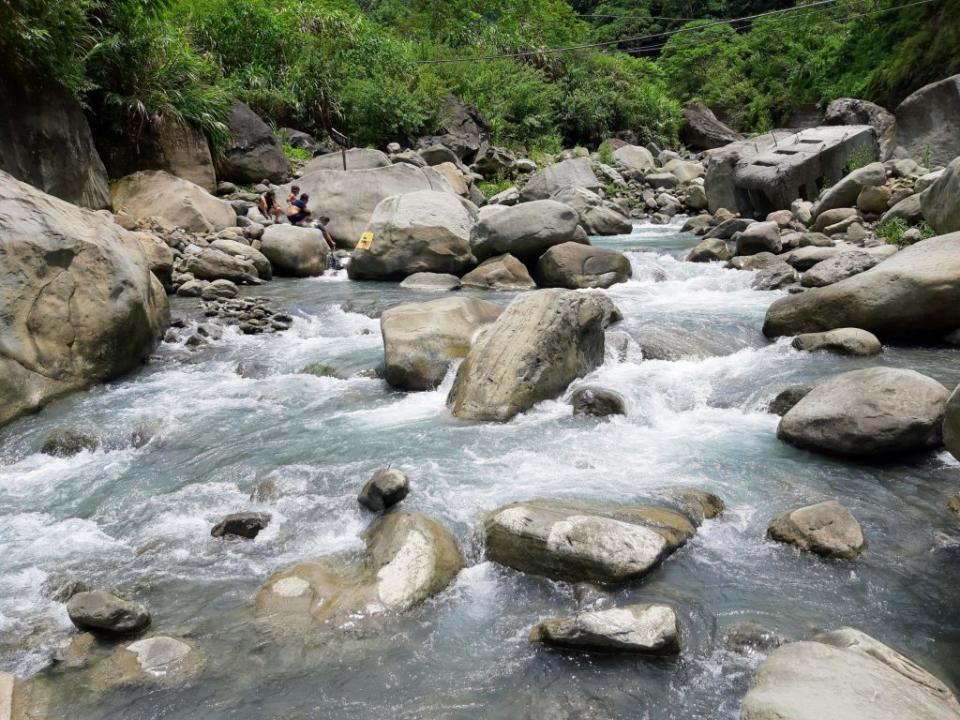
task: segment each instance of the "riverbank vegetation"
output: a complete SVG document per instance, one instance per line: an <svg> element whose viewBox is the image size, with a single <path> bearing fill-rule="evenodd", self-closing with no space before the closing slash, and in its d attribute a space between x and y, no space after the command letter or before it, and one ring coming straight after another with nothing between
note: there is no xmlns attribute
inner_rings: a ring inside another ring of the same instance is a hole
<svg viewBox="0 0 960 720"><path fill-rule="evenodd" d="M134 136L146 119L160 113L196 124L215 142L223 137L225 112L238 97L278 126L290 125L318 133L335 126L361 145L401 141L438 131L442 100L449 92L478 107L489 122L494 141L532 152L577 144L596 145L613 132L631 130L640 142L672 143L677 137L682 102L700 98L742 131L762 130L787 122L795 111L843 96L865 97L890 106L926 82L960 71L960 0L940 0L884 13L904 0L843 0L741 22L724 20L781 10L791 5L769 0L518 0L127 0L16 0L0 8L0 51L13 61L8 69L33 82L59 81L78 96L94 117ZM498 60L449 61L491 55L513 55ZM590 45L564 53L550 49Z"/></svg>

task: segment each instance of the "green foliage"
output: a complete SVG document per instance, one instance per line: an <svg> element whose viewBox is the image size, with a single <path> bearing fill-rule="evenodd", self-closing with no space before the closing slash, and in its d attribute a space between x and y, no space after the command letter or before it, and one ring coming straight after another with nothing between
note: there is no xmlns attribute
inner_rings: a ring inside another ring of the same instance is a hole
<svg viewBox="0 0 960 720"><path fill-rule="evenodd" d="M289 159L302 162L307 162L311 160L313 156L309 151L301 148L296 148L285 142L281 145L284 155Z"/></svg>
<svg viewBox="0 0 960 720"><path fill-rule="evenodd" d="M320 362L312 362L300 370L301 374L307 374L319 377L328 377L335 378L339 377L337 370L333 367L327 364Z"/></svg>
<svg viewBox="0 0 960 720"><path fill-rule="evenodd" d="M608 141L604 140L598 148L597 153L599 161L604 164L609 165L613 165L615 161L613 154Z"/></svg>
<svg viewBox="0 0 960 720"><path fill-rule="evenodd" d="M477 188L488 198L493 196L508 189L514 185L513 181L508 178L500 178L490 181L478 181L476 184Z"/></svg>
<svg viewBox="0 0 960 720"><path fill-rule="evenodd" d="M848 173L862 168L872 163L877 162L879 158L876 149L872 148L863 148L855 151L851 154L847 162L846 169Z"/></svg>
<svg viewBox="0 0 960 720"><path fill-rule="evenodd" d="M908 223L902 218L898 217L885 221L878 226L876 230L877 236L884 240L887 244L901 245L902 239L904 234L909 227Z"/></svg>

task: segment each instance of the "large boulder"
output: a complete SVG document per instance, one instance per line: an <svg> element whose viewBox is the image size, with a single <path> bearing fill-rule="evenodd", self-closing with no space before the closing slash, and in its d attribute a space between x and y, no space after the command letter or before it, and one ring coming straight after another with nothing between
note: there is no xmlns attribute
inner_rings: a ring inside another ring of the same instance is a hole
<svg viewBox="0 0 960 720"><path fill-rule="evenodd" d="M229 202L216 198L198 185L163 171L140 171L119 180L112 187L114 209L118 212L123 212L137 219L158 218L173 226L195 233L219 230L236 225L236 213Z"/></svg>
<svg viewBox="0 0 960 720"><path fill-rule="evenodd" d="M256 609L259 619L281 630L300 632L313 626L329 623L354 627L361 618L386 613L402 612L439 593L453 580L463 565L463 559L456 541L450 532L434 519L419 513L396 512L387 515L363 534L367 551L361 560L352 562L340 557L326 557L314 562L305 562L274 573L256 595Z"/></svg>
<svg viewBox="0 0 960 720"><path fill-rule="evenodd" d="M255 284L259 282L258 272L252 260L243 256L231 254L212 247L199 247L191 246L188 252L184 253L179 262L178 268L183 272L193 275L196 280L208 281L223 279L235 282Z"/></svg>
<svg viewBox="0 0 960 720"><path fill-rule="evenodd" d="M681 129L681 138L685 146L694 150L703 151L721 147L740 139L738 134L718 119L712 111L704 104L697 102L692 102L685 105L683 109L684 120Z"/></svg>
<svg viewBox="0 0 960 720"><path fill-rule="evenodd" d="M239 241L223 238L217 238L211 243L211 247L227 254L248 259L252 262L257 271L257 276L263 280L271 280L273 273L272 266L269 260L263 253L249 245Z"/></svg>
<svg viewBox="0 0 960 720"><path fill-rule="evenodd" d="M173 267L175 256L173 249L163 240L150 232L133 232L135 237L144 253L151 271L160 281L166 290L171 286Z"/></svg>
<svg viewBox="0 0 960 720"><path fill-rule="evenodd" d="M583 188L567 188L555 194L551 199L568 205L576 210L580 218L580 225L591 235L612 235L629 234L632 230L632 221L618 211L603 205L603 201L597 193Z"/></svg>
<svg viewBox="0 0 960 720"><path fill-rule="evenodd" d="M796 349L807 352L813 352L822 350L842 355L857 356L870 356L879 354L882 348L880 342L872 333L856 328L841 328L824 332L801 334L794 338L792 345Z"/></svg>
<svg viewBox="0 0 960 720"><path fill-rule="evenodd" d="M768 536L775 541L794 545L802 550L812 552L821 556L848 559L853 559L862 553L867 544L859 524L850 512L837 501L828 501L813 505L785 511L772 519L768 527Z"/></svg>
<svg viewBox="0 0 960 720"><path fill-rule="evenodd" d="M339 246L350 248L355 246L369 223L377 206L386 198L425 190L452 191L447 182L429 168L420 168L404 163L364 170L318 170L305 173L294 182L310 195L310 206L317 209L316 214L329 216L332 220L326 227ZM289 192L289 184L281 189L282 194Z"/></svg>
<svg viewBox="0 0 960 720"><path fill-rule="evenodd" d="M891 154L895 157L907 157L919 160L928 157L933 164L945 165L960 154L960 75L955 75L923 87L906 98L895 110L896 119Z"/></svg>
<svg viewBox="0 0 960 720"><path fill-rule="evenodd" d="M574 158L550 165L534 173L529 179L521 192L521 200L525 202L536 200L546 200L561 190L568 188L584 188L595 191L602 187L593 172L590 160L585 158Z"/></svg>
<svg viewBox="0 0 960 720"><path fill-rule="evenodd" d="M924 450L934 446L940 441L941 426L949 393L945 387L935 380L912 370L876 367L843 373L821 382L783 416L777 431L779 438L793 445L829 454L856 457L872 457Z"/></svg>
<svg viewBox="0 0 960 720"><path fill-rule="evenodd" d="M605 652L620 652L653 655L667 655L676 654L680 651L679 628L675 611L670 606L655 604L637 604L603 610L582 613L569 617L550 618L541 622L531 631L530 640L558 647Z"/></svg>
<svg viewBox="0 0 960 720"><path fill-rule="evenodd" d="M535 289L536 285L531 277L527 268L521 261L509 254L505 254L489 258L461 278L461 287L505 291L519 291Z"/></svg>
<svg viewBox="0 0 960 720"><path fill-rule="evenodd" d="M689 251L685 259L690 262L700 262L727 261L732 257L732 253L727 244L724 240L717 238L709 238L702 241Z"/></svg>
<svg viewBox="0 0 960 720"><path fill-rule="evenodd" d="M883 163L874 162L851 172L844 177L832 187L827 190L813 207L812 216L816 220L821 213L841 208L850 208L856 205L861 191L866 187L882 186L886 181L886 171ZM817 227L817 231L823 228Z"/></svg>
<svg viewBox="0 0 960 720"><path fill-rule="evenodd" d="M626 282L632 275L632 269L629 261L623 253L573 242L567 242L550 248L540 257L534 271L534 276L539 287L555 287L573 289L596 288L606 288L618 283Z"/></svg>
<svg viewBox="0 0 960 720"><path fill-rule="evenodd" d="M894 115L884 108L869 101L853 98L839 98L829 103L825 112L824 119L824 125L869 125L873 127L876 133L880 148L881 157L887 157L893 137Z"/></svg>
<svg viewBox="0 0 960 720"><path fill-rule="evenodd" d="M283 182L290 176L290 166L269 126L244 103L237 101L231 107L227 123L230 133L230 139L218 153L215 159L218 179L243 184L255 183L265 180L272 182Z"/></svg>
<svg viewBox="0 0 960 720"><path fill-rule="evenodd" d="M373 169L381 167L388 167L392 164L390 158L384 153L378 150L365 148L352 148L342 152L338 151L314 158L304 167L302 173L307 174L320 171L348 171Z"/></svg>
<svg viewBox="0 0 960 720"><path fill-rule="evenodd" d="M0 112L0 171L5 172L50 194L77 205L93 209L110 208L111 201L106 169L95 147L89 126L79 103L67 90L54 81L34 75L29 83L14 79L4 68L0 73L0 97L4 98Z"/></svg>
<svg viewBox="0 0 960 720"><path fill-rule="evenodd" d="M129 372L147 360L169 321L169 309L163 288L152 272L137 238L114 223L109 214L82 210L0 171L0 323L0 426L25 413L37 410L56 397Z"/></svg>
<svg viewBox="0 0 960 720"><path fill-rule="evenodd" d="M471 232L470 241L474 255L479 260L508 253L524 261L533 262L551 247L574 240L579 222L578 213L568 205L552 200L540 200L502 209L495 213L484 214Z"/></svg>
<svg viewBox="0 0 960 720"><path fill-rule="evenodd" d="M96 145L111 178L119 178L141 170L162 170L191 182L212 193L217 185L213 159L207 140L202 131L190 124L162 116L156 116L145 122L135 142L126 134L117 132L111 127L94 127Z"/></svg>
<svg viewBox="0 0 960 720"><path fill-rule="evenodd" d="M541 401L559 396L575 378L581 377L602 364L604 356L604 331L618 311L604 294L556 290L543 290L518 296L494 324L476 340L459 369L448 400L455 417L474 420L506 421Z"/></svg>
<svg viewBox="0 0 960 720"><path fill-rule="evenodd" d="M656 162L652 154L647 148L640 146L627 144L617 148L612 154L618 165L630 171L645 173L656 169Z"/></svg>
<svg viewBox="0 0 960 720"><path fill-rule="evenodd" d="M801 285L805 287L823 287L831 285L870 269L897 252L897 247L890 245L865 250L857 249L839 253L814 264L801 276Z"/></svg>
<svg viewBox="0 0 960 720"><path fill-rule="evenodd" d="M327 256L329 249L322 232L316 229L283 224L267 227L262 237L260 251L269 261L274 271L279 275L298 277L318 276L323 274L327 266Z"/></svg>
<svg viewBox="0 0 960 720"><path fill-rule="evenodd" d="M951 394L946 407L942 430L943 441L948 451L956 458L960 461L960 386Z"/></svg>
<svg viewBox="0 0 960 720"><path fill-rule="evenodd" d="M478 299L463 297L449 297L427 302L397 305L383 312L380 321L384 347L385 379L390 385L405 390L431 390L440 385L452 361L466 356L479 330L497 319L504 310L501 306Z"/></svg>
<svg viewBox="0 0 960 720"><path fill-rule="evenodd" d="M938 234L960 232L960 156L954 158L942 173L920 197L921 210L925 219Z"/></svg>
<svg viewBox="0 0 960 720"><path fill-rule="evenodd" d="M773 651L758 668L741 706L741 720L823 720L827 718L839 720L959 720L960 704L945 684L898 652L861 632L850 628L819 635L810 641L788 643Z"/></svg>
<svg viewBox="0 0 960 720"><path fill-rule="evenodd" d="M694 535L701 516L686 509L656 505L619 505L560 500L532 500L512 504L496 509L487 515L484 525L485 552L488 559L519 571L558 580L611 584L634 580L648 574Z"/></svg>
<svg viewBox="0 0 960 720"><path fill-rule="evenodd" d="M776 255L782 251L781 237L778 224L773 221L752 223L738 234L736 242L736 255L740 256L757 254L763 252L769 252Z"/></svg>
<svg viewBox="0 0 960 720"><path fill-rule="evenodd" d="M453 194L433 191L421 191L387 198L378 205L366 230L369 241L365 246L356 248L347 272L352 279L402 279L417 272L427 272L461 274L474 264L470 240L471 231L477 218L477 209L472 203Z"/></svg>
<svg viewBox="0 0 960 720"><path fill-rule="evenodd" d="M125 635L140 632L150 624L151 616L145 607L139 603L125 600L104 591L85 591L73 595L67 603L67 614L77 628L95 633L109 635Z"/></svg>
<svg viewBox="0 0 960 720"><path fill-rule="evenodd" d="M489 124L475 107L465 103L453 95L447 95L443 101L440 111L440 124L445 133L441 135L422 138L418 141L418 147L426 147L432 145L443 145L451 149L461 160L468 162L475 156L489 138Z"/></svg>
<svg viewBox="0 0 960 720"><path fill-rule="evenodd" d="M700 162L689 161L678 158L674 158L662 166L664 171L673 175L677 178L680 183L685 184L692 182L693 180L704 176L706 171L704 166Z"/></svg>
<svg viewBox="0 0 960 720"><path fill-rule="evenodd" d="M937 339L960 327L960 232L915 243L869 270L831 285L778 299L767 310L763 333L769 337L827 330L843 327L858 327L872 332L882 341L921 339Z"/></svg>

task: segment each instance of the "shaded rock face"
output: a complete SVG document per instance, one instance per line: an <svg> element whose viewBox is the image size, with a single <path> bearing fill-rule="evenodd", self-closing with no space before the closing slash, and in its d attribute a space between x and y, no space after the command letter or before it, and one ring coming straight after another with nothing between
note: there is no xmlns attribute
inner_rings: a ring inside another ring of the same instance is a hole
<svg viewBox="0 0 960 720"><path fill-rule="evenodd" d="M885 158L889 151L893 133L894 115L883 107L869 101L852 98L839 98L829 103L825 112L824 123L828 125L869 125L874 128L880 147L881 157Z"/></svg>
<svg viewBox="0 0 960 720"><path fill-rule="evenodd" d="M423 303L414 303L399 305L384 311L381 317L381 328L384 344L385 378L390 385L405 390L432 390L442 382L452 361L466 356L479 330L495 321L504 310L501 306L478 299L462 297L451 297Z"/></svg>
<svg viewBox="0 0 960 720"><path fill-rule="evenodd" d="M195 233L219 230L236 225L236 214L229 202L218 199L197 185L163 171L141 171L120 179L112 187L114 207L117 212L122 211L137 219L156 217L171 225Z"/></svg>
<svg viewBox="0 0 960 720"><path fill-rule="evenodd" d="M339 247L353 248L361 238L377 207L386 198L413 192L432 190L443 192L452 192L452 188L435 173L429 174L427 168L420 168L404 163L362 170L309 170L309 164L303 175L294 182L310 196L309 208L320 210L332 219L327 228ZM287 195L291 185L284 185L278 193L278 197Z"/></svg>
<svg viewBox="0 0 960 720"><path fill-rule="evenodd" d="M612 415L622 415L626 413L626 404L624 399L619 393L600 387L589 386L577 389L571 397L574 415L588 415L600 417Z"/></svg>
<svg viewBox="0 0 960 720"><path fill-rule="evenodd" d="M636 604L601 611L581 613L575 616L548 619L535 626L530 635L530 640L558 647L606 652L618 652L654 655L666 655L677 654L680 650L678 620L673 609L666 605Z"/></svg>
<svg viewBox="0 0 960 720"><path fill-rule="evenodd" d="M0 426L25 413L37 410L56 397L129 372L147 360L169 322L169 309L163 288L150 271L148 262L135 236L119 227L109 216L81 209L0 172L0 307L5 308L0 316Z"/></svg>
<svg viewBox="0 0 960 720"><path fill-rule="evenodd" d="M372 512L381 512L397 504L405 498L409 492L410 484L406 475L398 470L390 468L377 470L363 487L358 497L358 503Z"/></svg>
<svg viewBox="0 0 960 720"><path fill-rule="evenodd" d="M814 265L801 276L801 284L805 287L824 287L861 273L875 266L897 252L894 246L888 246L890 252L867 252L859 250L839 253ZM878 248L878 250L886 250L887 248Z"/></svg>
<svg viewBox="0 0 960 720"><path fill-rule="evenodd" d="M94 128L97 147L111 178L119 178L141 170L162 170L193 183L212 193L216 188L216 178L212 155L207 140L202 131L187 123L181 123L160 116L147 122L134 143L127 137L117 135L108 128Z"/></svg>
<svg viewBox="0 0 960 720"><path fill-rule="evenodd" d="M266 513L250 512L242 512L228 515L211 529L211 536L218 538L230 535L247 539L255 539L260 532L268 526L271 519L270 515Z"/></svg>
<svg viewBox="0 0 960 720"><path fill-rule="evenodd" d="M215 159L218 179L243 184L255 183L265 180L272 182L283 182L289 177L290 171L289 163L283 153L269 126L245 104L241 102L235 102L230 111L228 122L231 138Z"/></svg>
<svg viewBox="0 0 960 720"><path fill-rule="evenodd" d="M960 387L951 394L946 407L942 431L944 443L948 451L956 458L960 461Z"/></svg>
<svg viewBox="0 0 960 720"><path fill-rule="evenodd" d="M593 173L591 162L585 158L573 158L546 167L533 174L521 191L521 200L525 202L536 200L545 200L562 190L569 188L585 188L594 192L602 186Z"/></svg>
<svg viewBox="0 0 960 720"><path fill-rule="evenodd" d="M534 275L540 287L556 287L572 289L599 288L606 288L618 283L626 282L632 275L632 270L629 260L620 252L598 248L574 242L567 242L550 248L540 257L534 271Z"/></svg>
<svg viewBox="0 0 960 720"><path fill-rule="evenodd" d="M278 628L298 632L323 624L338 626L344 622L356 623L361 612L365 617L390 612L402 612L439 593L452 581L463 565L463 559L455 539L446 528L428 516L418 513L397 512L387 515L365 533L366 553L361 561L353 562L337 557L328 557L315 562L303 563L273 574L256 596L256 611L260 619Z"/></svg>
<svg viewBox="0 0 960 720"><path fill-rule="evenodd" d="M72 622L81 630L88 630L96 634L113 635L125 635L140 632L150 624L150 615L144 606L139 603L124 600L104 591L88 591L74 594L67 603L67 612Z"/></svg>
<svg viewBox="0 0 960 720"><path fill-rule="evenodd" d="M470 242L474 254L479 261L498 255L509 254L527 262L534 261L551 247L574 240L579 221L577 212L565 204L551 200L542 200L500 209L494 213L484 215L471 231Z"/></svg>
<svg viewBox="0 0 960 720"><path fill-rule="evenodd" d="M430 191L419 191L385 199L377 207L366 230L372 241L367 247L356 249L347 271L351 279L402 279L414 273L425 272L460 274L474 264L470 240L471 230L477 218L477 210L470 202L449 193Z"/></svg>
<svg viewBox="0 0 960 720"><path fill-rule="evenodd" d="M798 350L810 352L823 350L842 355L861 356L868 356L880 354L882 348L879 341L872 333L856 328L842 328L820 333L802 334L794 338L792 345Z"/></svg>
<svg viewBox="0 0 960 720"><path fill-rule="evenodd" d="M28 88L19 81L8 78L5 71L0 70L0 96L4 101L0 110L0 170L47 193L79 206L92 209L109 209L111 201L106 169L95 147L89 126L80 105L69 92L55 83L34 79Z"/></svg>
<svg viewBox="0 0 960 720"><path fill-rule="evenodd" d="M960 75L956 75L925 86L907 97L894 111L896 116L892 155L919 159L928 153L933 163L945 165L960 154Z"/></svg>
<svg viewBox="0 0 960 720"><path fill-rule="evenodd" d="M732 257L732 253L725 241L718 238L705 239L689 251L686 260L692 262L702 262L727 261Z"/></svg>
<svg viewBox="0 0 960 720"><path fill-rule="evenodd" d="M469 161L489 138L489 125L477 108L462 101L453 94L446 96L441 106L440 119L446 134L435 139L452 149L461 160Z"/></svg>
<svg viewBox="0 0 960 720"><path fill-rule="evenodd" d="M685 146L695 150L708 150L721 147L739 139L739 135L733 130L719 120L708 106L698 102L691 102L684 106L683 111L684 120L681 130L681 138Z"/></svg>
<svg viewBox="0 0 960 720"><path fill-rule="evenodd" d="M788 643L777 649L759 666L741 706L741 720L821 720L828 718L848 720L956 720L960 715L960 706L951 692L942 682L896 651L859 631L849 627L817 636L814 641Z"/></svg>
<svg viewBox="0 0 960 720"><path fill-rule="evenodd" d="M736 252L737 256L756 254L762 252L769 252L776 254L782 250L779 227L775 221L752 223L739 234L736 241Z"/></svg>
<svg viewBox="0 0 960 720"><path fill-rule="evenodd" d="M615 584L643 577L695 534L697 522L685 513L664 507L607 505L567 501L533 500L505 506L491 512L484 522L486 556L491 560L519 571L558 580Z"/></svg>
<svg viewBox="0 0 960 720"><path fill-rule="evenodd" d="M810 392L815 387L811 384L796 384L788 387L779 393L771 402L768 409L770 413L780 416L784 415Z"/></svg>
<svg viewBox="0 0 960 720"><path fill-rule="evenodd" d="M783 512L771 520L768 529L768 536L775 541L794 545L802 550L809 551L822 556L849 559L853 559L860 555L867 545L859 524L849 511L836 501L828 501L822 503Z"/></svg>
<svg viewBox="0 0 960 720"><path fill-rule="evenodd" d="M921 209L924 217L937 233L949 233L960 232L960 156L952 161L926 191L920 195Z"/></svg>
<svg viewBox="0 0 960 720"><path fill-rule="evenodd" d="M875 162L858 169L848 174L827 190L813 208L813 218L818 219L819 215L827 211L843 208L850 208L857 204L858 197L864 188L869 187L882 186L886 181L886 171L883 164L879 162ZM816 229L821 231L824 227L818 221Z"/></svg>
<svg viewBox="0 0 960 720"><path fill-rule="evenodd" d="M261 242L260 252L266 257L277 274L295 277L308 277L322 275L327 267L327 256L329 249L321 231L316 229L289 225L274 225L265 229Z"/></svg>
<svg viewBox="0 0 960 720"><path fill-rule="evenodd" d="M939 382L914 371L877 367L843 373L820 383L782 417L777 434L779 438L796 446L830 454L855 457L881 456L923 450L939 443L948 392Z"/></svg>
<svg viewBox="0 0 960 720"><path fill-rule="evenodd" d="M559 396L571 382L602 364L604 356L604 330L619 313L605 295L555 290L543 290L522 295L516 298L491 327L476 340L458 371L448 402L455 416L471 420L506 421L540 401Z"/></svg>
<svg viewBox="0 0 960 720"><path fill-rule="evenodd" d="M831 285L778 299L768 309L763 328L764 334L770 337L828 330L841 327L857 327L870 331L883 341L939 339L960 326L960 232L915 243L869 270Z"/></svg>
<svg viewBox="0 0 960 720"><path fill-rule="evenodd" d="M512 255L506 254L489 258L461 278L461 287L507 291L518 291L535 289L536 285L525 265Z"/></svg>
<svg viewBox="0 0 960 720"><path fill-rule="evenodd" d="M57 428L48 435L40 449L41 453L57 457L70 457L84 451L94 452L100 445L99 439L95 434L71 428Z"/></svg>

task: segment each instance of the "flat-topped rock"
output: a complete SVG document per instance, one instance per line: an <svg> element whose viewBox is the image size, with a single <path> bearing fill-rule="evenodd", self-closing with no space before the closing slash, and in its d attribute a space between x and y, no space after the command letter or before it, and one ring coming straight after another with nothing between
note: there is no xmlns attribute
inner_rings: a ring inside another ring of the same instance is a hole
<svg viewBox="0 0 960 720"><path fill-rule="evenodd" d="M792 345L796 349L807 352L826 351L836 354L855 356L870 356L879 354L882 349L881 343L873 334L858 328L837 328L839 329L818 333L808 333L799 335L794 338Z"/></svg>
<svg viewBox="0 0 960 720"><path fill-rule="evenodd" d="M530 640L552 646L606 652L616 652L655 655L670 655L680 653L678 621L674 611L670 606L653 604L636 604L592 612L585 612L569 617L550 618L539 623L530 633Z"/></svg>
<svg viewBox="0 0 960 720"><path fill-rule="evenodd" d="M803 550L827 557L853 559L860 555L867 546L860 525L849 511L836 501L829 501L786 511L773 518L768 527L768 534L771 539L784 543L791 544Z"/></svg>

